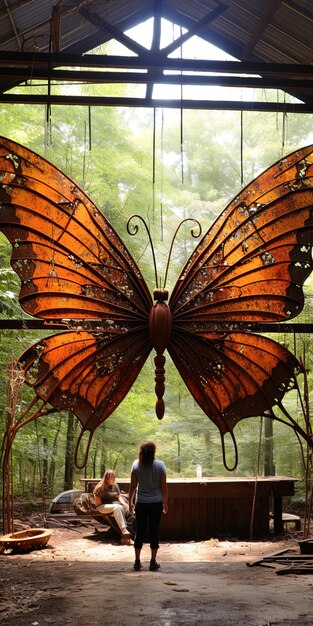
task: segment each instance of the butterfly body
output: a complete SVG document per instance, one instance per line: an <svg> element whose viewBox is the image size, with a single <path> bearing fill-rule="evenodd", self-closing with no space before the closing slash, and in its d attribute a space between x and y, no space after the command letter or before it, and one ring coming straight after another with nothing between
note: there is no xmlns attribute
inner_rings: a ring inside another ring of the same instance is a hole
<svg viewBox="0 0 313 626"><path fill-rule="evenodd" d="M309 146L296 151L280 160L250 183L226 208L203 237L183 268L168 303L166 290L156 289L153 300L141 272L122 240L102 213L76 184L53 165L26 148L6 138L0 138L0 228L12 244L12 266L21 279L20 303L26 313L46 320L65 319L69 330L38 342L21 356L26 381L43 401L58 410L71 410L77 415L84 431L92 432L115 410L131 388L152 349L156 350L155 365L156 414L161 418L164 412L165 366L164 351L168 351L185 384L205 414L216 424L222 436L231 431L241 419L263 413L280 403L286 391L294 387L300 364L283 345L263 336L232 328L232 324L256 322L282 322L298 315L304 304L302 285L312 269L313 221L313 147ZM74 325L81 322L81 330Z"/></svg>
<svg viewBox="0 0 313 626"><path fill-rule="evenodd" d="M157 400L155 408L158 419L163 419L165 408L163 398L165 390L165 361L164 352L168 347L170 340L172 328L172 316L170 308L165 301L168 299L168 290L155 289L152 297L157 301L151 308L149 319L149 330L152 345L156 352L154 359L155 367L155 389Z"/></svg>

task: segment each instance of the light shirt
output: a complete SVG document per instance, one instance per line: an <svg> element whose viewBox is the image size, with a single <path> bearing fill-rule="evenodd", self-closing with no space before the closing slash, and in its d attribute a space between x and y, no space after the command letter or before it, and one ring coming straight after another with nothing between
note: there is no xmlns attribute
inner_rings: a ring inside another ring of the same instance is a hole
<svg viewBox="0 0 313 626"><path fill-rule="evenodd" d="M139 460L135 460L130 471L135 474L137 479L136 502L145 503L155 503L164 501L160 482L161 476L166 476L166 468L163 461L154 459L153 462L147 465L139 462Z"/></svg>

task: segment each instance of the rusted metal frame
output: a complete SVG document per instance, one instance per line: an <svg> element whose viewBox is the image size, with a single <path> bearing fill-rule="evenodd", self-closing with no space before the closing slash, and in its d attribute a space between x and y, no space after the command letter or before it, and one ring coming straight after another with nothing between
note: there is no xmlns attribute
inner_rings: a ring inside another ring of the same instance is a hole
<svg viewBox="0 0 313 626"><path fill-rule="evenodd" d="M293 429L293 430L297 437L299 442L302 450L302 445L301 438L306 442L309 449L313 450L313 441L312 434L306 430L303 429L290 414L285 408L281 401L277 403L278 407L285 416L288 421L282 418L275 414L273 406L267 412L262 414L262 417L266 417L281 423ZM295 388L298 394L301 398L299 387L294 376L295 382Z"/></svg>
<svg viewBox="0 0 313 626"><path fill-rule="evenodd" d="M38 67L44 67L48 79L49 68L53 69L59 66L92 67L134 69L145 69L152 72L170 70L181 72L213 72L218 74L229 73L238 73L238 87L245 85L246 77L241 78L243 73L254 75L251 79L250 86L263 88L270 87L284 89L296 92L302 88L297 81L300 77L312 77L312 65L294 65L290 64L260 63L249 63L233 61L213 61L177 59L171 59L164 57L162 51L157 50L152 54L144 48L139 57L106 56L96 55L80 55L56 53L46 54L48 53L14 53L0 52L0 66L8 64L15 71L21 66L23 73L28 64L28 71L34 73ZM120 106L122 101L124 106L153 106L147 97L143 99L132 99L118 98L108 101L106 97L102 102L100 95L92 104L97 105ZM259 107L254 102L253 109L261 111L279 111L304 113L311 112L311 108L306 109L299 105L264 103ZM240 110L251 110L249 103L235 102L233 106L226 101L221 102L216 106L212 106L212 101L197 104L197 108L209 109ZM155 104L161 108L165 106L179 108L179 102L160 101ZM264 76L281 76L280 82L275 83L271 81L263 83ZM80 73L74 70L67 73L67 80L74 82ZM75 104L75 98L65 99L64 104ZM190 107L187 100L184 104L184 108L194 108L194 101ZM295 78L294 84L289 84L290 76ZM127 82L127 72L121 79ZM58 96L58 103L62 103L62 96ZM79 104L85 104L80 96ZM307 85L302 89L310 89L310 84ZM35 100L27 100L33 103L39 103ZM6 89L10 89L13 85L9 84ZM255 78L255 74L259 75L260 79ZM224 85L228 84L226 76ZM26 80L26 76L18 80ZM18 98L15 102L19 102Z"/></svg>
<svg viewBox="0 0 313 626"><path fill-rule="evenodd" d="M216 86L239 88L282 89L292 89L296 92L305 89L313 90L312 80L307 78L295 79L291 78L285 79L270 76L266 77L247 77L220 75L207 75L200 73L192 75L182 74L181 73L168 75L163 74L162 70L158 69L151 71L147 75L140 72L117 72L102 70L91 71L87 70L67 70L51 69L50 81L65 82L77 82L97 84L124 83L136 83L141 84L153 82L160 83L183 85ZM10 78L14 78L23 81L38 79L46 80L47 74L44 68L39 67L32 70L31 68L12 68L2 67L0 70L0 80Z"/></svg>
<svg viewBox="0 0 313 626"><path fill-rule="evenodd" d="M50 408L44 409L46 402L43 402L41 406L32 414L28 417L26 417L27 414L38 401L41 399L36 395L32 402L28 406L22 417L21 417L19 421L9 427L6 433L3 457L1 455L2 467L2 494L3 492L2 507L3 531L5 533L5 520L9 528L9 533L13 528L13 508L11 512L10 501L11 497L10 493L11 489L10 480L10 462L11 452L14 440L19 429L30 422L35 420L42 416L45 416L55 412L55 408ZM12 514L12 528L10 528L10 514Z"/></svg>
<svg viewBox="0 0 313 626"><path fill-rule="evenodd" d="M112 107L167 108L199 110L219 110L238 111L279 112L304 114L305 113L313 113L313 101L309 104L291 104L263 102L223 101L205 100L201 101L197 100L169 100L137 98L103 96L64 96L50 95L50 99L46 94L38 95L27 95L2 93L0 96L0 102L10 104L47 104L79 106L107 106Z"/></svg>
<svg viewBox="0 0 313 626"><path fill-rule="evenodd" d="M264 333L313 333L313 323L271 322L266 323L258 322L245 322L212 320L205 323L206 332L217 332L242 331ZM95 332L101 332L101 319L82 319L54 318L45 320L37 319L22 319L12 320L0 319L0 329L25 330L46 330L83 328Z"/></svg>
<svg viewBox="0 0 313 626"><path fill-rule="evenodd" d="M300 78L313 78L313 66L306 64L293 64L254 62L229 61L194 59L166 58L160 53L151 55L145 47L143 53L137 57L109 55L86 54L82 55L70 53L44 53L0 51L0 66L12 68L17 67L24 69L28 67L33 69L43 67L47 70L49 66L49 56L52 67L84 67L97 68L146 69L197 72L213 72L219 74L225 74L273 76L278 76Z"/></svg>

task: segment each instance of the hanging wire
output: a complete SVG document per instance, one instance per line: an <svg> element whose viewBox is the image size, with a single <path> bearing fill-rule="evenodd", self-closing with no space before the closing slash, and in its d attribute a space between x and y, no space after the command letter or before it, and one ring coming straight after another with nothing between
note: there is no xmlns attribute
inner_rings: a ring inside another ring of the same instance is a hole
<svg viewBox="0 0 313 626"><path fill-rule="evenodd" d="M91 152L92 148L92 133L91 114L91 107L89 104L88 109L88 138L89 148L89 152Z"/></svg>
<svg viewBox="0 0 313 626"><path fill-rule="evenodd" d="M152 223L155 224L155 190L156 168L156 109L154 106L153 111L153 136L152 159Z"/></svg>
<svg viewBox="0 0 313 626"><path fill-rule="evenodd" d="M241 186L243 186L244 182L244 172L243 153L243 111L241 108L240 117L240 169L241 175L240 173L241 179Z"/></svg>
<svg viewBox="0 0 313 626"><path fill-rule="evenodd" d="M180 112L180 154L181 174L181 182L183 186L184 184L184 145L183 122L183 86L181 83L180 88L180 99L181 103ZM180 46L180 57L182 60L183 56L183 53L182 46ZM182 28L180 28L180 37L182 37ZM181 71L181 76L183 75L183 71Z"/></svg>
<svg viewBox="0 0 313 626"><path fill-rule="evenodd" d="M287 114L285 110L284 109L283 113L282 136L282 156L284 153L285 146L286 132L286 126ZM284 106L285 108L286 100L286 94L284 91Z"/></svg>
<svg viewBox="0 0 313 626"><path fill-rule="evenodd" d="M163 211L163 181L164 165L163 161L164 147L164 109L162 109L161 135L161 169L160 192L160 240L163 241L164 235Z"/></svg>
<svg viewBox="0 0 313 626"><path fill-rule="evenodd" d="M180 151L181 171L181 182L183 186L184 184L184 146L183 125L183 108L181 104L180 115ZM181 84L181 102L182 104L183 91L183 87Z"/></svg>
<svg viewBox="0 0 313 626"><path fill-rule="evenodd" d="M34 40L32 51L32 55L31 70L30 77L28 81L26 81L25 86L29 86L32 85L33 76L35 57L36 53L37 53L40 51L38 45L37 47L36 37Z"/></svg>
<svg viewBox="0 0 313 626"><path fill-rule="evenodd" d="M84 137L83 156L83 162L82 166L83 168L82 175L83 183L83 187L85 187L86 183L86 161L87 141L87 124L85 119L84 122Z"/></svg>
<svg viewBox="0 0 313 626"><path fill-rule="evenodd" d="M52 146L52 132L51 109L51 104L50 100L51 96L51 56L52 38L52 34L50 29L49 47L48 60L48 73L47 94L46 117L46 130L45 137L47 146Z"/></svg>
<svg viewBox="0 0 313 626"><path fill-rule="evenodd" d="M279 126L279 113L278 109L279 101L279 91L277 88L276 93L276 102L277 106L276 115L276 129L278 132Z"/></svg>
<svg viewBox="0 0 313 626"><path fill-rule="evenodd" d="M251 515L250 522L250 528L249 532L250 542L253 538L253 530L255 515L256 500L257 492L258 477L260 474L261 449L262 445L263 421L263 416L261 416L260 419L259 440L258 447L257 465L256 469L254 487L254 491L253 495Z"/></svg>

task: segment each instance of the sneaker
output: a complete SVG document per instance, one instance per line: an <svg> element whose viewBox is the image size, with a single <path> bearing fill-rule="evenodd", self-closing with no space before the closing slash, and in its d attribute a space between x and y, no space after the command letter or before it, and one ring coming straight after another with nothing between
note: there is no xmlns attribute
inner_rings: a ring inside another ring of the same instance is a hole
<svg viewBox="0 0 313 626"><path fill-rule="evenodd" d="M142 566L141 562L139 561L141 560L135 560L135 562L133 566L133 568L136 572L137 571L141 570Z"/></svg>
<svg viewBox="0 0 313 626"><path fill-rule="evenodd" d="M159 569L160 568L160 564L155 561L150 561L150 568L149 566L150 571L155 571Z"/></svg>

